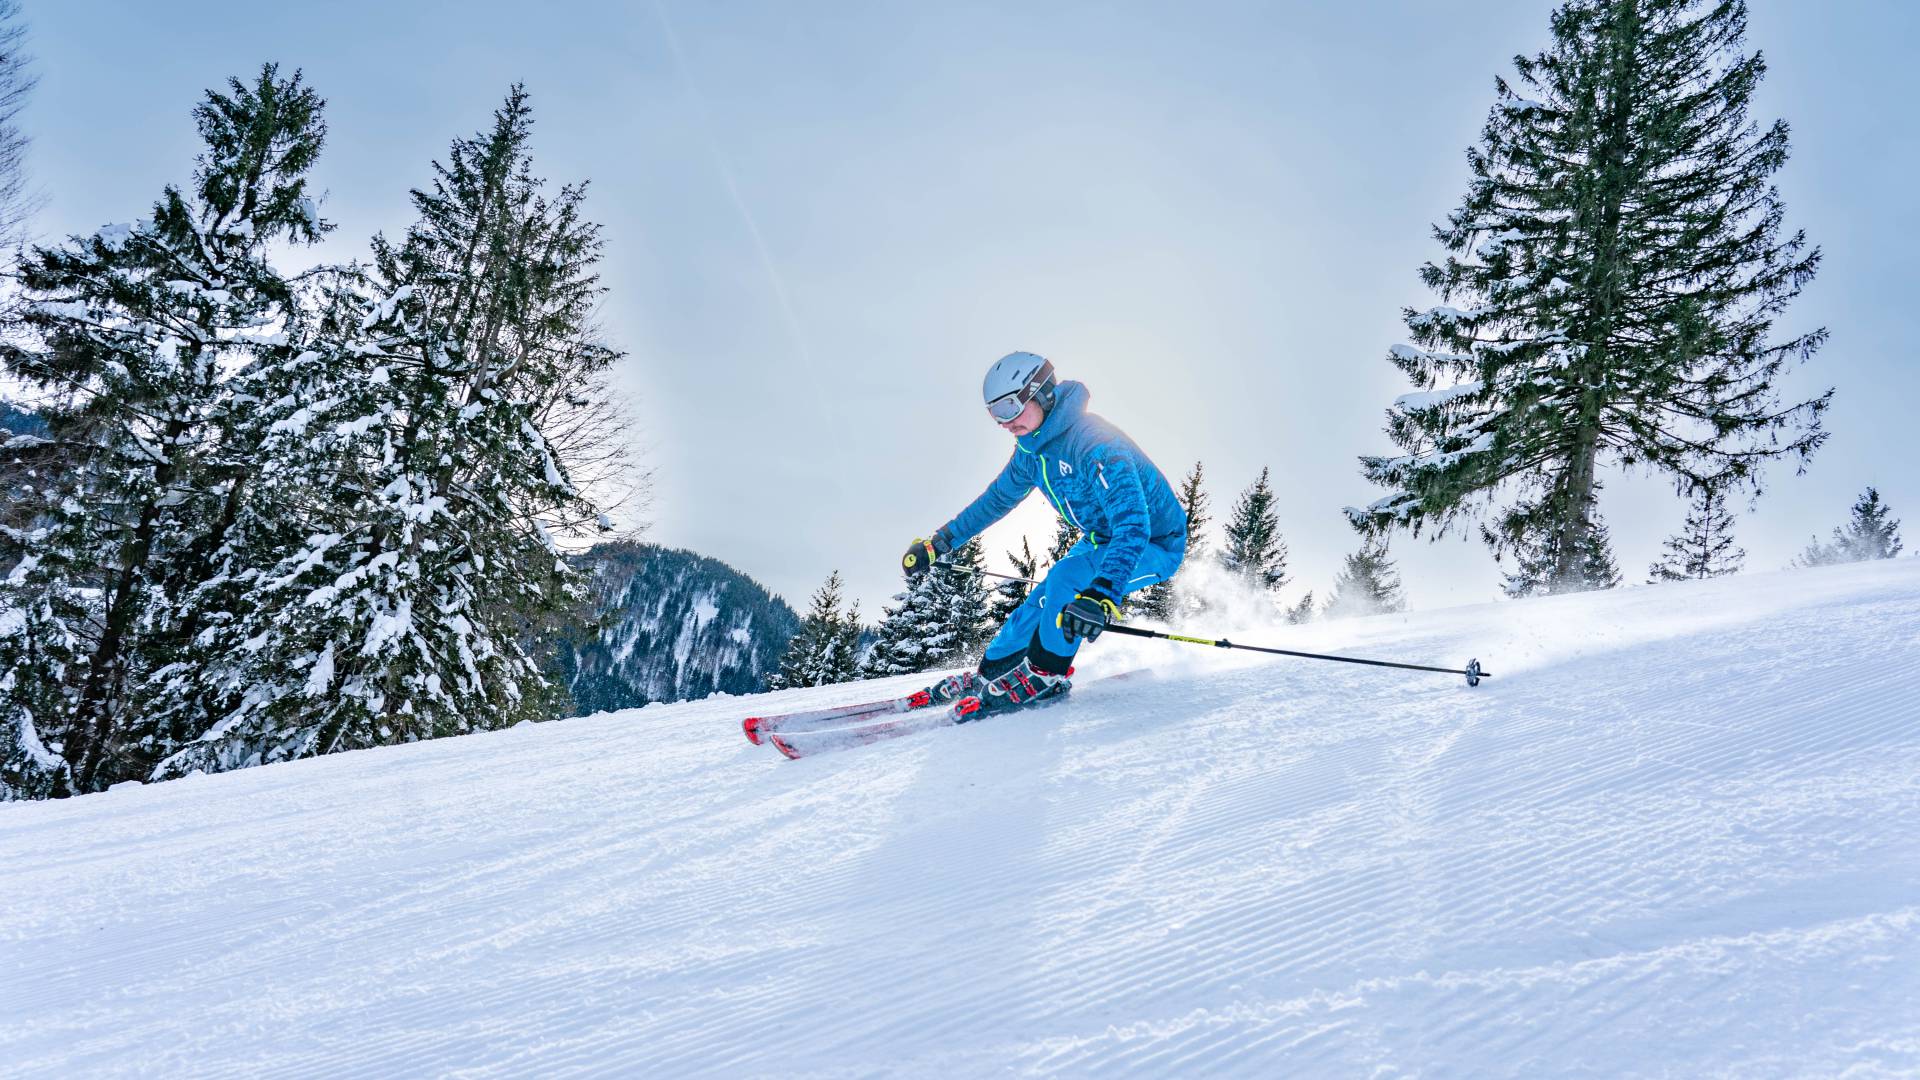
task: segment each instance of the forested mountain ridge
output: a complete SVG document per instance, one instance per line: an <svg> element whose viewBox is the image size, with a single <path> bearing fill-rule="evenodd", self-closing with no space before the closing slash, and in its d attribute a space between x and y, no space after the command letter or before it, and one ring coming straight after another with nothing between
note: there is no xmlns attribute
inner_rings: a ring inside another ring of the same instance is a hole
<svg viewBox="0 0 1920 1080"><path fill-rule="evenodd" d="M644 543L625 542L595 546L576 561L593 576L595 622L560 642L557 661L561 679L571 690L578 713L634 708L654 702L698 699L716 692L757 693L799 625L798 617L783 600L725 563L688 551Z"/></svg>

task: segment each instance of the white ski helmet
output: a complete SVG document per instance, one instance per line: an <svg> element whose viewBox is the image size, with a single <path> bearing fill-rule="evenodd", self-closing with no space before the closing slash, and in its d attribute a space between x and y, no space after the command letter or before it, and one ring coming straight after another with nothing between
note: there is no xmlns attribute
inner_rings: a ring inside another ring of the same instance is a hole
<svg viewBox="0 0 1920 1080"><path fill-rule="evenodd" d="M996 361L987 373L983 382L983 399L995 422L1005 423L1018 417L1030 400L1038 400L1043 412L1050 411L1054 403L1056 382L1053 365L1044 358L1030 352L1013 352Z"/></svg>

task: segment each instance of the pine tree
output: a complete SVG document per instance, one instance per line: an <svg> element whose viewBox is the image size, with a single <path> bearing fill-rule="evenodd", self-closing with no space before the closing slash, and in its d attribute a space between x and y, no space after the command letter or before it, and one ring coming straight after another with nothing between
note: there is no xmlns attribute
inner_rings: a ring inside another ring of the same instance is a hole
<svg viewBox="0 0 1920 1080"><path fill-rule="evenodd" d="M1187 533L1187 544L1183 565L1191 564L1204 554L1206 543L1204 530L1210 518L1207 512L1208 499L1204 489L1203 463L1197 460L1176 494L1185 514ZM1155 584L1142 591L1139 607L1146 618L1166 622L1175 618L1181 606L1174 579Z"/></svg>
<svg viewBox="0 0 1920 1080"><path fill-rule="evenodd" d="M1666 554L1649 568L1649 582L1712 578L1738 572L1745 558L1745 551L1734 544L1732 535L1733 519L1725 504L1724 494L1711 485L1702 484L1695 487L1694 500L1680 534L1670 537L1664 544Z"/></svg>
<svg viewBox="0 0 1920 1080"><path fill-rule="evenodd" d="M1177 496L1185 514L1187 529L1186 558L1190 559L1203 555L1207 545L1205 530L1211 520L1209 510L1209 499L1204 489L1204 470L1202 462L1196 461L1192 469L1182 483Z"/></svg>
<svg viewBox="0 0 1920 1080"><path fill-rule="evenodd" d="M1888 559L1898 556L1904 546L1898 532L1900 521L1890 517L1890 508L1883 504L1876 489L1869 486L1851 509L1850 523L1844 532L1836 531L1836 543L1857 561Z"/></svg>
<svg viewBox="0 0 1920 1080"><path fill-rule="evenodd" d="M570 479L570 460L548 437L578 409L591 408L603 372L620 355L600 342L591 322L598 297L599 228L581 217L585 185L566 185L550 195L530 166L531 110L517 85L487 131L455 142L429 189L411 193L419 218L399 244L375 237L373 264L341 275L310 348L261 372L255 384L273 472L243 510L245 543L230 545L226 577L249 588L249 606L209 634L225 659L181 691L221 714L217 736L196 742L162 764L159 774L211 770L500 727L553 715L562 699L536 650L581 599L581 578L564 560L556 536L590 531L602 514Z"/></svg>
<svg viewBox="0 0 1920 1080"><path fill-rule="evenodd" d="M1343 618L1404 611L1405 603L1397 573L1389 557L1385 537L1366 537L1358 551L1346 557L1343 569L1337 577L1333 595L1326 604L1324 615L1329 618Z"/></svg>
<svg viewBox="0 0 1920 1080"><path fill-rule="evenodd" d="M285 355L301 321L291 286L267 259L276 243L314 243L324 231L304 180L325 139L321 100L295 76L283 80L269 64L252 83L230 80L225 92L211 91L193 113L205 146L189 189L166 188L148 219L33 251L22 266L26 323L40 341L0 349L5 369L48 399L42 410L59 466L39 470L17 495L30 502L35 528L5 533L6 562L17 563L0 602L32 613L0 637L0 679L18 710L0 728L11 746L38 745L65 763L72 791L90 791L145 774L154 761L196 731L175 729L131 706L149 680L166 679L199 629L172 602L207 580L260 464L243 432L259 403L235 391L237 376Z"/></svg>
<svg viewBox="0 0 1920 1080"><path fill-rule="evenodd" d="M1898 532L1900 521L1890 517L1890 508L1883 504L1876 489L1870 485L1851 508L1849 524L1843 529L1836 527L1832 532L1832 542L1824 545L1815 539L1795 562L1802 566L1818 566L1893 558L1901 552L1903 544Z"/></svg>
<svg viewBox="0 0 1920 1080"><path fill-rule="evenodd" d="M976 656L993 628L987 617L987 592L979 572L982 567L982 553L976 537L915 579L887 610L861 671L864 677L875 678L961 666Z"/></svg>
<svg viewBox="0 0 1920 1080"><path fill-rule="evenodd" d="M1747 10L1739 0L1567 0L1552 15L1553 45L1538 56L1516 59L1520 91L1497 79L1499 98L1468 161L1474 175L1464 202L1434 233L1450 254L1420 274L1447 304L1404 316L1416 346L1394 346L1390 358L1421 391L1394 402L1386 430L1406 454L1362 458L1364 473L1392 494L1349 516L1371 530L1434 525L1439 534L1511 491L1515 494L1483 536L1495 551L1516 553L1547 592L1593 585L1598 481L1606 464L1645 464L1672 475L1683 492L1700 483L1760 490L1760 467L1790 454L1804 464L1825 439L1820 422L1832 394L1782 406L1777 380L1788 361L1809 358L1826 339L1824 329L1773 341L1773 320L1817 270L1820 254L1798 233L1781 237L1784 209L1769 179L1788 159L1788 129L1782 121L1760 130L1748 117L1753 91L1766 70L1761 56L1742 53Z"/></svg>
<svg viewBox="0 0 1920 1080"><path fill-rule="evenodd" d="M800 630L790 642L777 670L768 677L768 689L775 690L827 685L850 681L857 677L859 626L857 605L841 611L843 581L837 569L813 595L811 608L802 621Z"/></svg>
<svg viewBox="0 0 1920 1080"><path fill-rule="evenodd" d="M1224 528L1225 546L1220 559L1224 568L1261 589L1278 592L1290 581L1286 573L1287 547L1280 534L1274 495L1269 485L1269 469L1263 468L1259 478L1240 495Z"/></svg>
<svg viewBox="0 0 1920 1080"><path fill-rule="evenodd" d="M861 642L863 631L858 602L850 604L829 652L823 659L818 675L820 685L853 681L859 678L858 672L862 662Z"/></svg>

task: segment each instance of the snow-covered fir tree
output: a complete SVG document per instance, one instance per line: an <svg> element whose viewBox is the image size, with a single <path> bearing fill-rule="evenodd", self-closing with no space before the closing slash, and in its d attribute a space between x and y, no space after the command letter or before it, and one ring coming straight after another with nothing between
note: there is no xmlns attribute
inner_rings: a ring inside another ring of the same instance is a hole
<svg viewBox="0 0 1920 1080"><path fill-rule="evenodd" d="M1203 556L1206 545L1204 530L1210 519L1208 512L1208 498L1205 492L1203 463L1197 460L1176 493L1185 514L1187 530L1187 544L1183 565L1190 565ZM1177 618L1183 606L1179 597L1176 572L1175 579L1155 584L1142 591L1138 602L1141 614L1148 619L1164 622Z"/></svg>
<svg viewBox="0 0 1920 1080"><path fill-rule="evenodd" d="M988 594L979 571L983 568L982 551L977 537L946 556L913 581L886 612L862 667L862 677L876 678L964 665L974 659L996 625L989 621Z"/></svg>
<svg viewBox="0 0 1920 1080"><path fill-rule="evenodd" d="M1257 480L1240 495L1223 527L1224 543L1220 561L1225 569L1261 589L1277 591L1285 587L1290 580L1286 571L1288 549L1281 535L1274 494L1269 484L1269 470L1264 467Z"/></svg>
<svg viewBox="0 0 1920 1080"><path fill-rule="evenodd" d="M1726 506L1723 492L1708 483L1696 486L1690 508L1681 532L1665 541L1663 557L1650 566L1649 582L1712 578L1739 572L1746 552L1733 543L1733 516Z"/></svg>
<svg viewBox="0 0 1920 1080"><path fill-rule="evenodd" d="M1498 99L1468 160L1473 176L1465 200L1434 233L1449 253L1420 272L1444 304L1404 315L1415 345L1393 346L1390 358L1420 390L1394 402L1386 430L1404 454L1362 458L1364 474L1392 493L1349 516L1371 530L1433 526L1437 533L1501 500L1496 525L1482 532L1495 551L1519 555L1530 587L1553 593L1595 587L1598 479L1606 466L1643 464L1671 475L1682 492L1699 483L1759 491L1762 465L1784 455L1805 462L1826 438L1820 423L1832 393L1783 404L1778 379L1789 361L1809 358L1827 337L1820 329L1775 340L1773 321L1816 271L1820 256L1798 232L1782 236L1783 205L1769 178L1788 160L1788 128L1782 121L1761 128L1749 117L1753 93L1766 68L1760 56L1743 52L1747 7L1736 0L1567 0L1551 15L1552 45L1541 54L1516 59L1518 83L1496 80Z"/></svg>
<svg viewBox="0 0 1920 1080"><path fill-rule="evenodd" d="M776 671L767 680L768 690L776 690L827 685L851 681L858 677L860 626L856 604L843 611L843 583L838 571L834 571L813 596L810 609L802 619L799 632L791 639Z"/></svg>
<svg viewBox="0 0 1920 1080"><path fill-rule="evenodd" d="M25 324L37 340L0 349L6 373L34 390L51 446L41 468L14 468L16 515L32 525L5 530L3 562L13 565L0 604L27 612L0 633L0 678L10 705L0 724L0 760L36 760L44 767L30 775L9 773L4 785L13 796L31 797L97 790L123 779L144 778L155 761L198 732L138 707L150 685L177 672L194 638L206 628L173 603L217 575L215 553L228 543L238 509L263 467L248 434L257 402L235 389L244 374L285 357L300 320L291 284L268 260L273 244L315 242L324 231L305 181L324 139L320 100L297 74L283 79L270 64L254 80L209 93L193 114L204 145L190 186L166 188L147 219L31 252L21 265Z"/></svg>
<svg viewBox="0 0 1920 1080"><path fill-rule="evenodd" d="M178 693L220 715L209 734L162 763L159 775L228 768L549 719L561 692L547 677L536 644L581 600L580 577L564 560L555 536L589 532L604 515L570 479L569 462L548 437L575 410L591 407L605 369L620 355L600 341L593 325L600 243L598 226L582 218L583 184L550 190L530 170L531 111L525 93L516 85L486 131L455 141L428 188L411 193L419 219L398 244L376 236L373 265L345 275L309 348L261 373L254 385L272 473L254 490L222 574L248 588L250 604L210 636L226 662L206 665Z"/></svg>
<svg viewBox="0 0 1920 1080"><path fill-rule="evenodd" d="M961 661L977 656L1001 625L992 618L992 588L985 574L984 550L978 536L963 545L949 556L949 575L953 578L954 598L948 609L956 626L962 630Z"/></svg>
<svg viewBox="0 0 1920 1080"><path fill-rule="evenodd" d="M1323 613L1328 618L1343 618L1404 611L1405 602L1398 574L1389 556L1385 536L1363 537L1360 549L1346 557L1342 571L1337 575L1333 594L1328 600Z"/></svg>
<svg viewBox="0 0 1920 1080"><path fill-rule="evenodd" d="M1898 532L1900 521L1891 517L1891 509L1882 502L1877 490L1870 485L1851 508L1849 523L1844 528L1835 527L1830 543L1823 544L1815 538L1794 563L1800 566L1820 566L1892 558L1901 552L1903 544Z"/></svg>

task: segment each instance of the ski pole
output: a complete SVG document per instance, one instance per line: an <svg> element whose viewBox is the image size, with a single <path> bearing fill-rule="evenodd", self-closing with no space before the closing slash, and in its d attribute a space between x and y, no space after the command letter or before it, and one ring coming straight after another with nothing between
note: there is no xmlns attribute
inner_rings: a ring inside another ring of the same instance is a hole
<svg viewBox="0 0 1920 1080"><path fill-rule="evenodd" d="M1126 626L1121 624L1109 624L1105 632L1141 637L1303 658L1341 662L1373 666L1465 675L1469 686L1478 686L1480 679L1492 675L1480 668L1477 659L1471 660L1464 669L1456 669L1297 651L1232 643L1225 639L1207 639Z"/></svg>
<svg viewBox="0 0 1920 1080"><path fill-rule="evenodd" d="M1469 686L1477 686L1481 678L1493 676L1480 668L1476 658L1463 669L1456 669L1332 655L1237 644L1224 639L1208 639L1130 627L1120 624L1109 624L1107 631L1126 635L1280 655L1374 666L1464 675ZM971 570L955 566L952 570L1036 585L1041 583L1033 579L981 570Z"/></svg>

